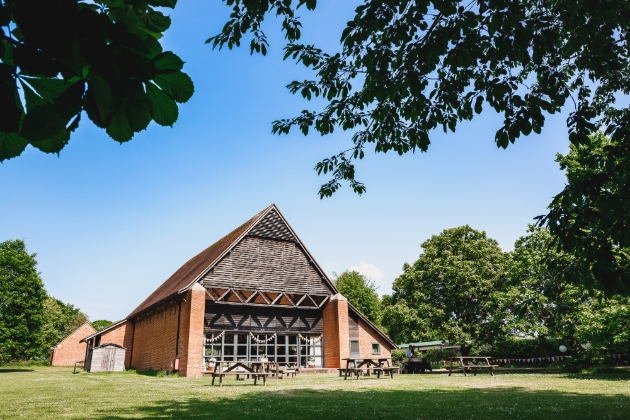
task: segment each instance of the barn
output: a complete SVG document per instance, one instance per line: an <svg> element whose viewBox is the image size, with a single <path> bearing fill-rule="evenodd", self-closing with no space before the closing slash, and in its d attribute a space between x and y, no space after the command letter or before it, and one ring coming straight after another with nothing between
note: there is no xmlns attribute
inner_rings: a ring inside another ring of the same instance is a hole
<svg viewBox="0 0 630 420"><path fill-rule="evenodd" d="M112 343L126 348L124 367L139 370L178 370L182 376L202 376L212 360L258 360L264 356L271 362L296 363L301 367L340 368L345 357L389 357L395 343L341 295L275 205L268 207L188 261L152 293L123 320L82 340L87 343L87 351L104 343Z"/></svg>
<svg viewBox="0 0 630 420"><path fill-rule="evenodd" d="M49 362L50 366L74 366L76 361L84 360L87 348L86 344L82 339L95 333L96 331L89 322L85 322L58 344L50 350L50 358Z"/></svg>

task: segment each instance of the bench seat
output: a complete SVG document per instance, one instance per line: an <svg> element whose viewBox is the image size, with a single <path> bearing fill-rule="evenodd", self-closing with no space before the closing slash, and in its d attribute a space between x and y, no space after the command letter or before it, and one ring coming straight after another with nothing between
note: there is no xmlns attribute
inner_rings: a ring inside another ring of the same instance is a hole
<svg viewBox="0 0 630 420"><path fill-rule="evenodd" d="M266 378L271 374L266 372L255 372L239 371L237 372L212 372L212 385L214 385L215 378L219 376L219 386L222 386L222 380L224 376L237 376L237 380L239 379L239 375L246 376L252 376L254 380L254 385L256 385L258 377L263 379L263 386L266 385Z"/></svg>

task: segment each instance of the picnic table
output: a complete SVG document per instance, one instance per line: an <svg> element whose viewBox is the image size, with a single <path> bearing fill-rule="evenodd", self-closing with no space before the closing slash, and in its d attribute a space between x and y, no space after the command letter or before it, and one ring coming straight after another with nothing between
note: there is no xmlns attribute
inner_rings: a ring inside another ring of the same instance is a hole
<svg viewBox="0 0 630 420"><path fill-rule="evenodd" d="M371 371L377 374L377 378L380 378L381 374L389 375L392 379L394 372L398 373L398 367L391 367L391 358L344 358L347 367L339 369L340 376L344 375L344 380L346 380L348 376L354 374L358 380L360 378L360 374L364 373L369 377Z"/></svg>
<svg viewBox="0 0 630 420"><path fill-rule="evenodd" d="M278 379L283 379L284 375L295 377L298 372L299 374L299 369L296 363L286 363L272 362L266 365L266 372L271 372L273 376L274 376Z"/></svg>
<svg viewBox="0 0 630 420"><path fill-rule="evenodd" d="M270 374L267 366L267 362L253 361L214 361L215 365L212 374L212 385L214 385L215 378L219 376L219 386L222 386L223 377L229 375L235 375L238 381L242 375L243 379L253 377L254 381L254 385L256 385L259 378L263 379L263 386L266 385L266 379Z"/></svg>
<svg viewBox="0 0 630 420"><path fill-rule="evenodd" d="M483 370L488 370L493 377L493 369L498 365L491 365L489 356L455 356L450 358L449 359L450 363L449 370L449 375L450 377L453 369L453 362L458 361L461 365L455 369L461 369L465 376L467 376L467 371L472 371L475 377L478 371Z"/></svg>

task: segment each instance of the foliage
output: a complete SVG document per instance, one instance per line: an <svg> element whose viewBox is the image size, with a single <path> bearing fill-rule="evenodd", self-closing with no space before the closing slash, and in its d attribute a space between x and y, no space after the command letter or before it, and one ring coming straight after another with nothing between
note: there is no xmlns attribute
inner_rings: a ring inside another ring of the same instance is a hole
<svg viewBox="0 0 630 420"><path fill-rule="evenodd" d="M496 343L489 349L484 351L484 354L496 358L521 358L544 357L555 357L563 354L559 350L562 341L550 338L526 338L510 337ZM566 355L575 355L576 348L569 348Z"/></svg>
<svg viewBox="0 0 630 420"><path fill-rule="evenodd" d="M13 359L23 360L38 356L41 348L41 340L40 329L42 325L44 311L43 304L46 294L41 278L36 269L37 263L35 259L36 254L29 254L23 240L8 240L0 244L0 352L1 362Z"/></svg>
<svg viewBox="0 0 630 420"><path fill-rule="evenodd" d="M420 1L398 0L387 1L365 0L341 34L341 53L327 53L313 45L297 44L289 31L284 54L316 72L314 80L294 81L287 86L290 91L309 100L321 96L327 104L322 111L304 111L297 117L274 122L273 132L286 134L295 126L306 135L311 128L323 135L331 133L337 128L355 131L350 148L316 164L317 173L332 173L332 179L320 188L320 196L331 196L345 179L359 195L366 187L356 180L353 159L363 159L366 145L373 144L377 152L394 151L399 154L428 150L431 131L439 127L454 132L459 122L470 120L487 106L504 115L504 120L495 137L496 145L504 148L522 135L541 132L546 115L559 112L568 100L575 106L568 119L569 138L575 144L583 143L598 126L607 126L610 132L625 138L630 115L630 109L615 107L615 94L630 91L628 29L630 6L626 0L528 0ZM227 4L234 7L232 19L214 43L220 46L239 38L249 29L257 36L263 12L275 10L271 6L281 2L270 0L228 0ZM290 20L293 10L276 7L275 12Z"/></svg>
<svg viewBox="0 0 630 420"><path fill-rule="evenodd" d="M106 320L97 320L92 322L91 323L92 327L97 331L101 331L106 328L113 324L113 322Z"/></svg>
<svg viewBox="0 0 630 420"><path fill-rule="evenodd" d="M619 296L613 296L612 298L599 300L595 300L590 310L583 311L581 315L580 322L576 328L576 334L577 342L582 343L591 343L592 347L587 352L607 355L611 353L626 354L630 354L630 298Z"/></svg>
<svg viewBox="0 0 630 420"><path fill-rule="evenodd" d="M135 133L145 129L151 121L164 126L172 126L178 117L178 103L186 102L193 94L193 83L181 70L184 62L172 52L164 52L159 40L172 21L157 8L173 8L177 0L97 0L90 2L75 0L0 0L0 100L3 113L0 123L0 161L20 155L28 144L48 153L59 153L69 140L71 132L77 129L83 110L94 124L106 130L107 134L118 142L129 141Z"/></svg>
<svg viewBox="0 0 630 420"><path fill-rule="evenodd" d="M41 329L42 351L41 356L48 354L48 349L58 344L79 327L88 321L88 317L77 308L70 304L66 304L59 300L52 297L46 297L43 303L44 311L44 317Z"/></svg>
<svg viewBox="0 0 630 420"><path fill-rule="evenodd" d="M403 349L392 349L391 352L392 361L395 363L398 362L402 362L406 355L406 351Z"/></svg>
<svg viewBox="0 0 630 420"><path fill-rule="evenodd" d="M392 300L394 304L385 309L384 323L389 329L390 336L397 342L429 340L434 339L447 340L452 344L462 346L462 354L466 355L475 344L493 341L502 334L502 324L503 314L498 311L500 294L503 290L505 282L505 272L510 256L502 251L495 240L488 238L484 232L479 232L467 226L444 230L441 234L433 236L422 244L423 252L413 265L404 264L404 273L394 281Z"/></svg>
<svg viewBox="0 0 630 420"><path fill-rule="evenodd" d="M430 349L426 352L425 356L430 363L437 363L458 355L459 351L455 349L447 349L433 348L435 349Z"/></svg>
<svg viewBox="0 0 630 420"><path fill-rule="evenodd" d="M376 291L377 289L373 281L356 271L346 271L339 275L334 273L335 278L334 283L341 294L364 315L375 324L379 325L381 321L381 303L378 295Z"/></svg>
<svg viewBox="0 0 630 420"><path fill-rule="evenodd" d="M591 136L584 144L572 145L569 153L565 155L558 154L557 161L566 173L568 183L560 194L554 197L546 216L539 216L541 225L546 225L563 249L575 256L577 265L574 269L559 271L566 280L573 283L583 283L591 289L597 286L603 289L607 296L615 294L630 295L630 221L627 216L630 212L630 196L627 189L630 184L630 140L620 139L618 134L608 139L601 131Z"/></svg>
<svg viewBox="0 0 630 420"><path fill-rule="evenodd" d="M509 286L504 297L507 326L511 333L533 336L563 338L571 347L576 345L576 328L581 322L583 313L591 308L593 299L582 285L567 283L561 273L574 270L576 265L574 257L554 247L552 235L548 231L530 225L527 234L516 241L508 275Z"/></svg>

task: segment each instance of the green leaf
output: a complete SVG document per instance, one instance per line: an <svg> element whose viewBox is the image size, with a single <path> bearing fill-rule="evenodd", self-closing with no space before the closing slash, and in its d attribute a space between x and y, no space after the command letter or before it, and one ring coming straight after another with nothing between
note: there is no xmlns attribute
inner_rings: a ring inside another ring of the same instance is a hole
<svg viewBox="0 0 630 420"><path fill-rule="evenodd" d="M0 132L0 162L19 156L24 150L28 144L28 141L16 133L8 133Z"/></svg>
<svg viewBox="0 0 630 420"><path fill-rule="evenodd" d="M167 51L159 55L153 59L154 64L158 70L166 71L167 70L178 71L182 69L184 63L178 56L171 52Z"/></svg>
<svg viewBox="0 0 630 420"><path fill-rule="evenodd" d="M120 106L113 115L112 120L108 127L107 127L106 131L111 138L119 142L125 142L131 140L134 134L134 132L130 126L129 123L125 106Z"/></svg>
<svg viewBox="0 0 630 420"><path fill-rule="evenodd" d="M42 105L46 103L46 101L34 92L32 88L30 88L27 84L20 80L21 85L24 90L24 96L26 101L26 105L27 111L38 105Z"/></svg>
<svg viewBox="0 0 630 420"><path fill-rule="evenodd" d="M164 126L171 126L178 120L178 107L175 101L167 94L154 85L152 84L147 84L147 92L151 99L153 104L152 117L157 124Z"/></svg>
<svg viewBox="0 0 630 420"><path fill-rule="evenodd" d="M99 116L101 120L105 120L109 114L112 102L112 92L106 80L99 76L92 76L88 83L88 95L92 96L99 112Z"/></svg>
<svg viewBox="0 0 630 420"><path fill-rule="evenodd" d="M56 135L60 132L65 129L65 123L64 118L60 115L55 106L48 104L34 106L27 114L23 120L20 134L30 142L34 142L46 140Z"/></svg>
<svg viewBox="0 0 630 420"><path fill-rule="evenodd" d="M166 92L177 102L183 103L189 100L194 92L194 86L191 79L187 74L177 71L179 72L166 73L158 74L155 78L156 84Z"/></svg>
<svg viewBox="0 0 630 420"><path fill-rule="evenodd" d="M51 138L41 141L32 141L29 143L41 151L47 153L59 153L63 149L70 139L70 131L66 130L63 130Z"/></svg>
<svg viewBox="0 0 630 420"><path fill-rule="evenodd" d="M478 96L476 99L474 108L476 113L479 114L482 112L483 97L482 96Z"/></svg>
<svg viewBox="0 0 630 420"><path fill-rule="evenodd" d="M25 81L45 100L50 103L68 88L69 84L61 79L39 78L31 78L21 77L21 80Z"/></svg>
<svg viewBox="0 0 630 420"><path fill-rule="evenodd" d="M146 93L142 92L135 95L127 100L126 108L129 125L134 132L138 132L145 129L152 120L151 114L150 113L152 109L152 102L150 97Z"/></svg>

